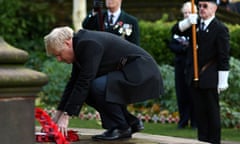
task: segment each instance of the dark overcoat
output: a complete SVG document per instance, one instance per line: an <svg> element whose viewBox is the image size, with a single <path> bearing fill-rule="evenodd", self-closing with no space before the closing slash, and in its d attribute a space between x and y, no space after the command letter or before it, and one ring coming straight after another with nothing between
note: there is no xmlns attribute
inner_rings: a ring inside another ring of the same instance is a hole
<svg viewBox="0 0 240 144"><path fill-rule="evenodd" d="M153 58L142 48L123 39L111 33L86 30L80 30L73 38L73 47L76 59L76 60L73 64L71 77L67 85L58 108L60 110L66 111L71 115L78 115L78 114L90 91L91 82L96 78L103 75L108 75L106 94L106 101L121 104L127 104L144 101L148 99L157 98L163 93L163 84L160 72L157 64Z"/></svg>
<svg viewBox="0 0 240 144"><path fill-rule="evenodd" d="M129 35L125 35L124 38L129 41L138 45L140 44L140 35L138 22L137 18L129 14L122 10L119 17L116 22L113 26L110 26L108 20L108 16L107 11L103 11L102 16L103 14L103 21L104 31L109 32L115 34L119 36L122 36L123 34L121 30L122 27L123 29L124 24L131 27L131 34ZM99 18L97 13L94 17L90 12L87 17L85 19L82 24L83 28L91 30L96 30L100 31L101 29L99 23Z"/></svg>

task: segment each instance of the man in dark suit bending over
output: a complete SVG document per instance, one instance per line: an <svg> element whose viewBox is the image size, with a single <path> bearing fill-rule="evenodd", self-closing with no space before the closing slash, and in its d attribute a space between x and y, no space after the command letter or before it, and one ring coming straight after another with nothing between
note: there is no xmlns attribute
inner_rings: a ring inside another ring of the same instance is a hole
<svg viewBox="0 0 240 144"><path fill-rule="evenodd" d="M68 27L60 27L54 29L46 36L44 38L47 54L54 55L59 62L64 62L72 65L72 70L71 77L67 84L58 107L58 111L53 119L57 124L62 132L65 134L67 129L69 116L78 116L82 106L85 102L96 109L100 114L103 128L108 130L102 134L93 136L93 140L114 140L124 138L130 138L132 134L141 130L142 130L142 125L137 118L128 112L126 105L131 103L140 102L150 99L157 98L163 93L163 85L161 76L156 62L146 51L138 46L127 41L111 33L87 30L80 30L78 33L74 34L72 29Z"/></svg>

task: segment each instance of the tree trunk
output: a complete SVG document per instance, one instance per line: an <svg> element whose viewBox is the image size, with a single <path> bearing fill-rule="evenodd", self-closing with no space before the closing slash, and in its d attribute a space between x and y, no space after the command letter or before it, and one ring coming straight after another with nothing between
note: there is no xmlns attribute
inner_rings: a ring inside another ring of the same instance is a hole
<svg viewBox="0 0 240 144"><path fill-rule="evenodd" d="M86 16L87 10L86 0L73 0L73 22L74 30L77 31L82 28L82 22Z"/></svg>

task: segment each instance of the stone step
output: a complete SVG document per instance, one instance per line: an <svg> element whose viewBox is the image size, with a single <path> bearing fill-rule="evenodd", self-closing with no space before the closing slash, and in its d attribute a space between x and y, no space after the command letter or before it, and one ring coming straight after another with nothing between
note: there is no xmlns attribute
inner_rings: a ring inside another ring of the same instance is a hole
<svg viewBox="0 0 240 144"><path fill-rule="evenodd" d="M77 128L71 128L71 130L77 131L80 139L80 141L70 143L73 144L208 144L208 143L197 141L199 140L194 139L184 138L168 136L156 135L149 134L143 133L136 133L132 135L132 138L128 139L119 140L113 141L93 141L91 138L93 135L100 134L104 132L105 131L101 129L97 129ZM222 144L240 144L239 142L236 142L222 141ZM44 143L47 144L55 144L53 143Z"/></svg>

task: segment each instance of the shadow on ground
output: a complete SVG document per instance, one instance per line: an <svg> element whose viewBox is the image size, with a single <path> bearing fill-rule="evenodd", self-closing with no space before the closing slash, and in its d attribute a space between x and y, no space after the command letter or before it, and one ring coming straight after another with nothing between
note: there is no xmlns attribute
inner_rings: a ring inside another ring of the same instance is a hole
<svg viewBox="0 0 240 144"><path fill-rule="evenodd" d="M72 143L73 144L160 144L160 143L149 140L136 138L127 139L114 141L94 141L90 138L92 137L88 135L86 136L87 135L83 135L81 136L80 137L80 141Z"/></svg>

